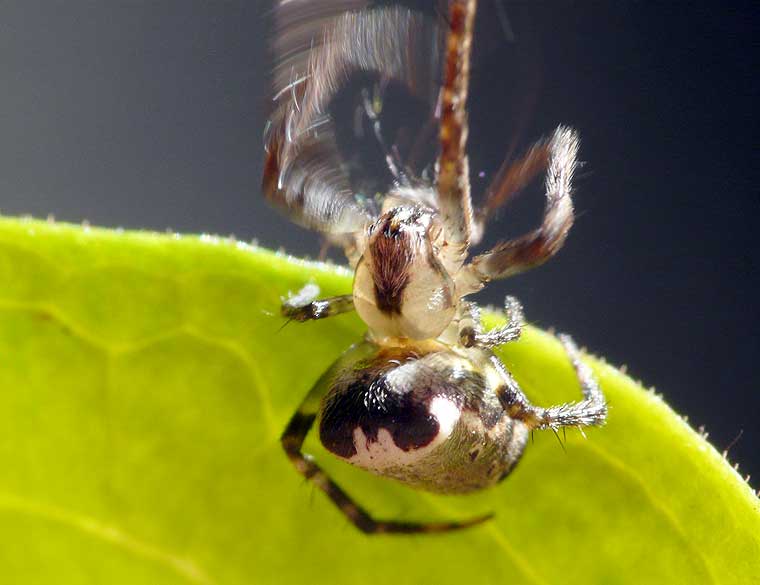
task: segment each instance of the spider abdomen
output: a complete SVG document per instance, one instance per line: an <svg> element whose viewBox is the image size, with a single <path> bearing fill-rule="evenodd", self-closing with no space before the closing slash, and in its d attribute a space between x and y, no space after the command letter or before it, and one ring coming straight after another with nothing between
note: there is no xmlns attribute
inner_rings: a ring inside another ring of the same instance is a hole
<svg viewBox="0 0 760 585"><path fill-rule="evenodd" d="M443 493L468 492L496 483L508 473L520 457L525 446L528 430L522 422L511 419L503 409L495 393L501 378L482 350L456 351L442 344L431 342L388 348L365 341L343 355L322 381L330 386L321 405L319 428L321 442L328 450L348 462L377 474L394 478L412 486Z"/></svg>

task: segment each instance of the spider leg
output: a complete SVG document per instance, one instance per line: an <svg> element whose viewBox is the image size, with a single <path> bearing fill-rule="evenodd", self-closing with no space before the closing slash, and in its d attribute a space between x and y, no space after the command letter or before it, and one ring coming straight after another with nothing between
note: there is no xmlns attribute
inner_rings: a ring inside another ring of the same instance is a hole
<svg viewBox="0 0 760 585"><path fill-rule="evenodd" d="M464 268L460 277L463 289L472 292L479 289L484 283L494 279L505 278L541 264L554 255L563 245L574 218L571 196L571 183L576 164L578 145L578 136L574 130L560 126L554 133L548 142L548 166L545 184L546 190L546 203L542 224L535 230L521 237L497 244L492 250L477 256Z"/></svg>
<svg viewBox="0 0 760 585"><path fill-rule="evenodd" d="M506 204L534 180L536 176L547 168L549 157L549 141L542 140L532 145L525 155L518 160L511 160L510 155L505 159L486 191L484 204L475 211L474 218L475 224L473 228L473 244L479 242L485 230L485 225L498 208Z"/></svg>
<svg viewBox="0 0 760 585"><path fill-rule="evenodd" d="M452 0L448 20L448 32L445 51L444 82L441 91L441 114L439 135L440 151L437 163L437 187L440 211L450 252L451 265L460 266L465 258L471 235L472 207L470 192L468 159L466 153L466 143L468 130L466 105L470 68L470 57L475 13L477 5L476 0Z"/></svg>
<svg viewBox="0 0 760 585"><path fill-rule="evenodd" d="M321 399L325 391L324 386L318 382L304 400L292 417L281 437L281 443L285 452L299 473L312 482L329 497L337 507L358 529L367 534L392 533L426 533L445 532L465 528L487 520L491 516L484 516L461 522L425 523L386 521L376 520L360 505L328 476L313 460L310 456L302 452L302 447L306 437L316 419Z"/></svg>
<svg viewBox="0 0 760 585"><path fill-rule="evenodd" d="M373 133L377 142L382 150L385 158L386 166L396 181L403 186L410 186L411 184L403 169L403 165L398 156L398 153L388 148L382 134L382 128L376 105L378 97L371 99L368 91L365 87L362 91L362 99L364 112L372 126ZM376 88L375 94L379 93L379 89Z"/></svg>
<svg viewBox="0 0 760 585"><path fill-rule="evenodd" d="M548 428L555 431L560 428L571 426L577 427L603 425L606 419L607 411L606 401L591 370L580 358L580 352L571 337L567 335L560 335L559 337L571 361L581 385L583 400L576 403L569 403L542 409L531 404L509 372L502 367L505 383L498 393L499 400L510 417L524 422L531 430Z"/></svg>
<svg viewBox="0 0 760 585"><path fill-rule="evenodd" d="M480 311L475 303L464 303L464 308L466 312L460 320L459 325L459 342L465 347L480 347L490 349L517 339L520 337L522 326L524 321L522 307L516 298L509 296L505 300L505 309L508 320L505 325L483 332L480 320Z"/></svg>
<svg viewBox="0 0 760 585"><path fill-rule="evenodd" d="M314 284L307 284L297 293L284 300L281 309L281 314L289 319L301 322L326 318L352 311L354 309L353 298L351 294L318 299L319 287Z"/></svg>

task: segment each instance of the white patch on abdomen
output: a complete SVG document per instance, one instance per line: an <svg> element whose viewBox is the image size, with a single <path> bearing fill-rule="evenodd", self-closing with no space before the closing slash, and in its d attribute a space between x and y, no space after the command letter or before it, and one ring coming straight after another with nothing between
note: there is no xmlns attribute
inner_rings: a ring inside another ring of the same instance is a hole
<svg viewBox="0 0 760 585"><path fill-rule="evenodd" d="M439 426L439 432L430 443L417 449L403 450L396 445L390 432L384 428L379 428L376 441L370 442L360 427L355 428L353 432L353 440L356 454L347 460L353 464L366 469L381 470L395 466L409 466L414 464L425 457L442 443L447 440L459 419L461 412L457 405L447 398L438 395L430 403L430 413L437 419Z"/></svg>

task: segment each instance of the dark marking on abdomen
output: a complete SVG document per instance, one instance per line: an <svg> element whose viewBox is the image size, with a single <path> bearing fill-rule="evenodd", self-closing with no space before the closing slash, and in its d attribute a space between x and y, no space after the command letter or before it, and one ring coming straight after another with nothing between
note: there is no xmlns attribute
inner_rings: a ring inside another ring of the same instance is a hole
<svg viewBox="0 0 760 585"><path fill-rule="evenodd" d="M377 442L379 429L386 429L391 435L396 446L405 451L421 448L433 441L439 432L439 424L428 408L429 401L421 400L413 388L408 390L390 387L384 372L377 375L364 375L330 396L325 404L320 423L320 439L326 448L340 457L349 458L356 454L354 442L354 430L360 427L368 442Z"/></svg>

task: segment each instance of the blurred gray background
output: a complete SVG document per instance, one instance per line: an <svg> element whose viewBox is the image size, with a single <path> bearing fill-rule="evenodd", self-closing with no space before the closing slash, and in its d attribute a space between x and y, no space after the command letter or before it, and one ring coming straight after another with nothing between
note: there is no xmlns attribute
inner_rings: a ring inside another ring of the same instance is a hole
<svg viewBox="0 0 760 585"><path fill-rule="evenodd" d="M572 333L579 342L661 391L676 410L687 415L695 426L705 425L718 449L723 450L743 431L730 456L760 481L760 373L758 226L760 203L757 156L756 73L750 6L620 3L504 3L481 0L481 27L471 93L471 154L475 195L480 194L512 143L520 149L561 122L580 129L584 164L577 183L578 220L562 253L545 267L491 286L479 299L499 304L507 292L522 299L529 321ZM0 210L5 214L27 214L106 226L231 234L299 254L317 254L319 239L291 224L264 204L259 189L270 64L266 38L272 23L269 2L125 2L0 1ZM536 224L542 203L538 192L523 195L489 230L488 243ZM496 18L507 14L509 28Z"/></svg>

